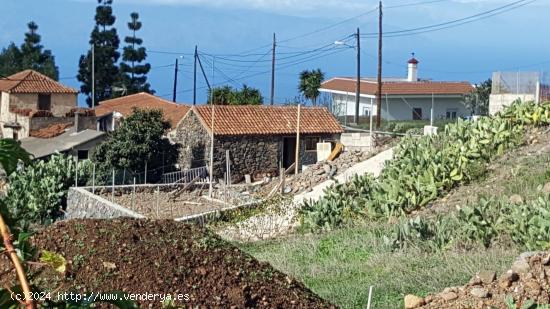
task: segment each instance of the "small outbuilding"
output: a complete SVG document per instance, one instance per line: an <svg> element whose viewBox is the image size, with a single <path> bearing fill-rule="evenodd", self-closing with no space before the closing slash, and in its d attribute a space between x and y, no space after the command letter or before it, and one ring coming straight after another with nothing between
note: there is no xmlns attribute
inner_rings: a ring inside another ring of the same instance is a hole
<svg viewBox="0 0 550 309"><path fill-rule="evenodd" d="M299 116L297 106L221 106L194 106L182 119L177 126L174 141L182 145L180 153L180 165L184 168L191 168L209 165L211 135L214 130L214 151L213 178L222 178L226 170L226 157L228 152L231 169L231 180L240 182L247 174L255 178L271 175L278 175L279 167L288 168L294 164L296 155L297 133L297 123L299 118L299 132L300 136L299 149L299 166L317 163L317 142L332 142L338 140L343 129L336 119L326 108L318 107L301 107ZM212 114L214 119L212 124Z"/></svg>

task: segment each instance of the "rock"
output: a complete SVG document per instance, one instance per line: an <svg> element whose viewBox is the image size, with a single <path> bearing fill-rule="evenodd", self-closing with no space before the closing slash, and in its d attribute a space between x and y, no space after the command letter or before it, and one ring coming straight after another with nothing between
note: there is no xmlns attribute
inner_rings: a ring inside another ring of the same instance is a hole
<svg viewBox="0 0 550 309"><path fill-rule="evenodd" d="M529 263L525 260L523 259L521 259L514 262L511 268L515 273L522 274L526 273L529 271L530 267Z"/></svg>
<svg viewBox="0 0 550 309"><path fill-rule="evenodd" d="M489 284L493 282L496 278L496 273L493 271L480 271L477 276L481 279L482 283L487 284Z"/></svg>
<svg viewBox="0 0 550 309"><path fill-rule="evenodd" d="M541 287L538 282L537 282L534 280L530 280L525 283L526 291L532 296L538 296L540 293Z"/></svg>
<svg viewBox="0 0 550 309"><path fill-rule="evenodd" d="M543 192L546 193L550 193L550 182L549 182L545 184L544 185L542 189Z"/></svg>
<svg viewBox="0 0 550 309"><path fill-rule="evenodd" d="M408 309L417 308L425 304L425 303L424 299L415 295L409 294L405 296L404 300L405 308Z"/></svg>
<svg viewBox="0 0 550 309"><path fill-rule="evenodd" d="M472 286L480 285L482 284L482 280L478 276L474 276L469 282L468 284Z"/></svg>
<svg viewBox="0 0 550 309"><path fill-rule="evenodd" d="M103 267L104 267L110 270L113 270L117 268L116 264L111 262L103 262Z"/></svg>
<svg viewBox="0 0 550 309"><path fill-rule="evenodd" d="M471 295L478 298L487 298L489 295L488 291L486 289L479 287L474 287L470 292Z"/></svg>
<svg viewBox="0 0 550 309"><path fill-rule="evenodd" d="M510 270L502 275L499 279L499 286L503 288L507 288L511 286L511 284L519 279L519 278L518 274L513 271Z"/></svg>
<svg viewBox="0 0 550 309"><path fill-rule="evenodd" d="M329 174L332 168L331 167L329 164L324 164L323 166L323 170L325 174Z"/></svg>
<svg viewBox="0 0 550 309"><path fill-rule="evenodd" d="M541 263L544 265L546 265L550 264L550 254L547 254L542 258Z"/></svg>
<svg viewBox="0 0 550 309"><path fill-rule="evenodd" d="M448 293L443 293L439 294L440 297L447 302L455 299L459 297L458 296L455 292L446 292Z"/></svg>
<svg viewBox="0 0 550 309"><path fill-rule="evenodd" d="M523 204L523 199L520 195L516 194L515 194L511 196L510 195L509 201L514 204Z"/></svg>

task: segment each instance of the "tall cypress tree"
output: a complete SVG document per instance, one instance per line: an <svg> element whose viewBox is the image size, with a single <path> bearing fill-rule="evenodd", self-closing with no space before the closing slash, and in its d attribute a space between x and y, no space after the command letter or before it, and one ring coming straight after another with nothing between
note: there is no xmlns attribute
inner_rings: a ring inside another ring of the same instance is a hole
<svg viewBox="0 0 550 309"><path fill-rule="evenodd" d="M113 97L112 86L119 82L119 69L117 64L120 54L118 50L120 42L116 29L113 26L116 19L112 11L112 0L98 0L98 5L96 8L95 20L96 24L91 34L90 44L94 46L95 58L95 104L97 105L103 100L109 99ZM91 94L92 90L92 52L90 48L87 54L80 57L79 64L79 72L76 78L82 83L81 92L87 95L87 102L90 107L92 104Z"/></svg>
<svg viewBox="0 0 550 309"><path fill-rule="evenodd" d="M140 38L136 37L136 31L140 31L142 24L139 20L139 14L135 12L130 14L131 20L128 24L128 27L132 34L133 35L125 37L125 41L128 45L123 48L123 53L122 57L123 61L120 65L120 70L122 74L122 83L124 87L126 87L128 95L140 92L145 92L154 93L154 91L150 89L150 85L147 81L147 74L150 70L151 67L149 63L143 63L147 57L146 48L142 46L143 40Z"/></svg>
<svg viewBox="0 0 550 309"><path fill-rule="evenodd" d="M0 74L7 76L26 69L32 69L42 73L56 80L57 80L59 75L58 68L55 64L55 59L50 50L43 50L43 46L40 44L41 40L41 36L37 33L38 25L33 22L27 23L28 31L25 35L24 42L19 49L14 43L12 43L0 53Z"/></svg>

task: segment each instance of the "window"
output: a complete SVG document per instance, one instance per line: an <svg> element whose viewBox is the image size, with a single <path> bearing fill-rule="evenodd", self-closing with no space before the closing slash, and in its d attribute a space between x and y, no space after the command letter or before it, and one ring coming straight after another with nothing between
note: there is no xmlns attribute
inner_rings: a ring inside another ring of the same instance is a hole
<svg viewBox="0 0 550 309"><path fill-rule="evenodd" d="M51 109L51 95L49 94L39 94L38 97L38 110L45 110L50 111Z"/></svg>
<svg viewBox="0 0 550 309"><path fill-rule="evenodd" d="M368 107L363 107L363 116L370 116L370 108Z"/></svg>
<svg viewBox="0 0 550 309"><path fill-rule="evenodd" d="M422 120L422 109L420 108L413 108L413 112L412 110L413 116L412 114L413 120Z"/></svg>
<svg viewBox="0 0 550 309"><path fill-rule="evenodd" d="M317 143L321 142L319 137L307 137L305 140L305 150L308 151L316 151L317 149Z"/></svg>
<svg viewBox="0 0 550 309"><path fill-rule="evenodd" d="M78 150L78 153L77 154L78 160L84 160L88 159L89 151L87 150Z"/></svg>
<svg viewBox="0 0 550 309"><path fill-rule="evenodd" d="M456 119L457 117L457 115L458 109L447 109L446 114L446 118L449 119Z"/></svg>

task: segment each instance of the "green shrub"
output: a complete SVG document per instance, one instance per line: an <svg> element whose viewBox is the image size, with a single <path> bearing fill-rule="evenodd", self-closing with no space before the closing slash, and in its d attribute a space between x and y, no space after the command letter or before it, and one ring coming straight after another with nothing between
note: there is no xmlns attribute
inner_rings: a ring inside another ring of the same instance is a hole
<svg viewBox="0 0 550 309"><path fill-rule="evenodd" d="M310 228L314 226L324 229L337 227L350 220L347 213L363 214L369 217L391 217L409 213L425 206L443 193L460 184L480 177L484 172L485 166L493 157L502 155L505 151L522 144L524 129L523 124L540 125L550 124L550 103L538 105L531 103L520 104L516 103L507 110L494 117L484 117L476 121L465 121L458 119L456 123L448 124L442 134L414 138L409 135L403 138L394 149L394 159L387 162L377 181L373 181L371 176L360 176L348 184L340 184L326 190L325 197L314 203L307 203L303 210L303 222ZM366 189L361 187L363 177L368 177Z"/></svg>
<svg viewBox="0 0 550 309"><path fill-rule="evenodd" d="M62 211L65 206L66 200L66 195L69 187L74 186L76 161L72 158L61 154L57 154L52 156L48 161L36 161L20 170L10 175L9 180L9 187L5 201L9 217L16 222L21 227L28 227L29 224L48 224L62 215ZM79 163L79 171L84 171L88 170L89 162L83 161ZM87 173L81 172L79 176L79 183L84 184L87 180Z"/></svg>
<svg viewBox="0 0 550 309"><path fill-rule="evenodd" d="M371 194L372 186L374 182L374 177L370 175L359 177L356 174L351 181L345 184L337 183L326 189L325 190L325 196L318 202L313 203L306 201L301 211L302 214L301 219L302 227L307 230L328 230L348 224L352 222L353 218L357 217L359 213L364 207L366 202L366 198Z"/></svg>

